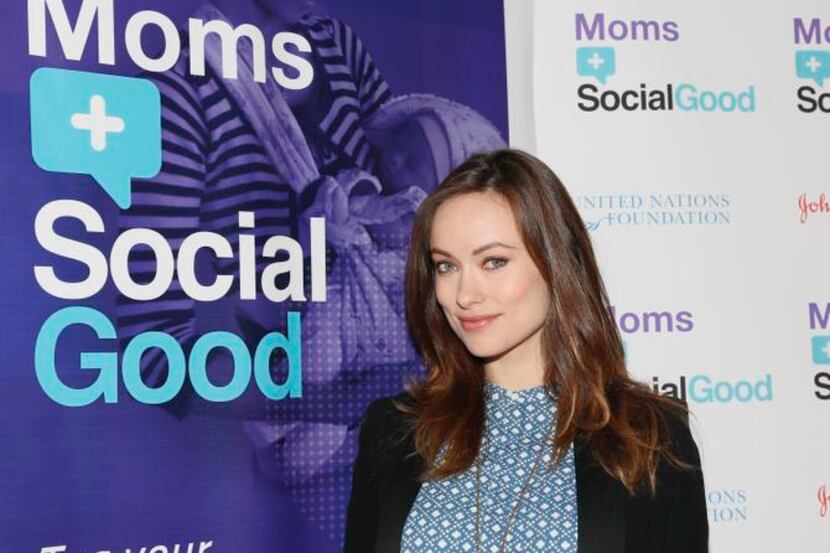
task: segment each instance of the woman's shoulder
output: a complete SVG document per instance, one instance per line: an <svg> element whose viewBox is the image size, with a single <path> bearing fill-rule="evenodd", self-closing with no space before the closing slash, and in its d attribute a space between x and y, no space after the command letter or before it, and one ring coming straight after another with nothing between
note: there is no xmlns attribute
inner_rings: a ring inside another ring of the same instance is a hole
<svg viewBox="0 0 830 553"><path fill-rule="evenodd" d="M403 392L398 394L375 399L368 406L363 417L362 426L368 432L375 434L381 434L396 431L407 425L412 416L412 410L415 406L415 400L409 393Z"/></svg>
<svg viewBox="0 0 830 553"><path fill-rule="evenodd" d="M659 463L657 479L657 505L663 507L666 513L665 526L665 541L661 550L670 551L708 551L708 519L706 501L705 483L699 448L693 435L688 408L685 402L679 402L680 409L668 408L664 414L667 450L683 465L677 464L663 456Z"/></svg>
<svg viewBox="0 0 830 553"><path fill-rule="evenodd" d="M376 438L388 438L405 435L412 425L414 410L416 404L413 396L406 392L375 399L368 406L363 417L361 425L361 432L368 434Z"/></svg>
<svg viewBox="0 0 830 553"><path fill-rule="evenodd" d="M411 413L405 410L415 406L415 399L407 393L399 394L375 399L368 406L361 422L359 443L362 454L370 463L374 471L384 467L394 467L402 463L414 453L414 447L413 418Z"/></svg>
<svg viewBox="0 0 830 553"><path fill-rule="evenodd" d="M688 405L680 400L669 398L667 402L661 402L659 412L662 419L662 432L668 451L684 463L700 466L700 459L698 447L692 434L690 415Z"/></svg>
<svg viewBox="0 0 830 553"><path fill-rule="evenodd" d="M660 429L663 448L658 460L656 477L659 495L665 499L674 498L680 501L698 503L704 492L702 463L699 448L693 435L688 406L678 400L671 400L677 402L674 406L664 403L660 407L661 422Z"/></svg>

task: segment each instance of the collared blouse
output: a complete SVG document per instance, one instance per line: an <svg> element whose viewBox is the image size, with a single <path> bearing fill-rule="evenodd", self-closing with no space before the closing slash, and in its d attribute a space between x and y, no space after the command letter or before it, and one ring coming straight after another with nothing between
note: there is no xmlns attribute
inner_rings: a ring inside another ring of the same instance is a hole
<svg viewBox="0 0 830 553"><path fill-rule="evenodd" d="M444 480L424 482L404 525L401 553L476 552L476 471L480 469L480 532L482 552L498 552L508 526L508 520L526 483L527 487L509 527L504 552L566 553L577 551L577 508L576 479L573 446L558 464L551 466L552 446L544 445L552 435L557 399L543 386L512 392L488 381L485 385L485 428L478 463L464 471Z"/></svg>

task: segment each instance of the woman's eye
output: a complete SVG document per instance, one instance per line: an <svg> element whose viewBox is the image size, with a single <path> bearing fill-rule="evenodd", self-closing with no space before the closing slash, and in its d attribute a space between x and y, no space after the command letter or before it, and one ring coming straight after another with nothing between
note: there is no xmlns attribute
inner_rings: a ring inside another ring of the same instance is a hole
<svg viewBox="0 0 830 553"><path fill-rule="evenodd" d="M486 269L491 270L499 269L500 268L507 264L508 260L503 258L487 258L484 263ZM437 261L433 263L434 270L438 273L447 273L453 269L453 264L445 260Z"/></svg>
<svg viewBox="0 0 830 553"><path fill-rule="evenodd" d="M446 266L451 266L451 263L447 261L438 261L434 263L434 267L437 273L444 273L448 271L450 269Z"/></svg>
<svg viewBox="0 0 830 553"><path fill-rule="evenodd" d="M488 258L485 262L485 264L490 264L490 268L497 269L507 264L507 260L503 258Z"/></svg>

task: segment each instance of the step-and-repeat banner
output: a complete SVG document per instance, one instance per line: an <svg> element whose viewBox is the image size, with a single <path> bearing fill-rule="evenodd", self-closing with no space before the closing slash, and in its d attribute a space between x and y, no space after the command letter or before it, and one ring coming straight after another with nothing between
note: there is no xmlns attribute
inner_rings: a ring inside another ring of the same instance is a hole
<svg viewBox="0 0 830 553"><path fill-rule="evenodd" d="M403 378L423 371L405 328L402 301L403 271L413 213L425 195L457 164L474 152L502 147L508 137L503 3L499 0L336 1L277 0L13 0L0 6L0 151L2 275L0 405L0 550L18 553L340 552L359 422L370 400L402 391Z"/></svg>
<svg viewBox="0 0 830 553"><path fill-rule="evenodd" d="M472 152L503 146L508 134L503 6L496 0L389 2L374 0L311 2L300 0L15 0L0 7L3 52L0 58L0 175L6 200L1 203L3 369L0 373L0 542L4 551L43 553L248 551L339 552L359 420L369 400L400 391L404 377L423 371L403 325L402 277L412 212L441 177ZM510 96L525 116L510 122L568 186L593 234L632 372L660 393L684 398L691 406L705 471L712 551L826 551L830 545L830 328L827 247L830 214L826 156L830 102L830 10L814 0L760 6L756 3L565 2L510 0L506 17L527 25L512 37Z"/></svg>
<svg viewBox="0 0 830 553"><path fill-rule="evenodd" d="M522 133L536 140L536 152L551 165L571 191L591 231L609 289L614 317L624 337L631 372L660 393L684 398L691 407L704 464L712 550L718 553L793 551L817 553L830 551L830 263L826 252L830 229L830 181L826 168L830 138L830 6L816 0L764 3L746 1L720 2L602 1L510 1L507 8L523 12L534 28L532 54L532 113Z"/></svg>

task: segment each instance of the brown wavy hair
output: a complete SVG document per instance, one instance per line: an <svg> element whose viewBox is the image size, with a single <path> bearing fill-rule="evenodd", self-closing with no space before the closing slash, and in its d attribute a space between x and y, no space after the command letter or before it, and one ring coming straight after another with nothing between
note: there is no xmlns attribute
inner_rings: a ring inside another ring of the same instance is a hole
<svg viewBox="0 0 830 553"><path fill-rule="evenodd" d="M406 271L405 292L407 322L427 368L425 379L409 381L406 386L415 403L397 403L398 408L412 415L415 449L427 463L421 480L441 479L469 468L476 459L483 434L485 414L483 361L470 353L453 331L437 301L434 285L434 267L430 254L431 229L437 209L450 198L493 190L506 199L511 207L524 244L549 289L551 303L542 331L545 385L558 395L557 419L552 443L554 463L561 459L578 436L604 470L621 482L632 495L644 481L652 494L656 489L656 473L660 455L676 466L688 466L670 452L665 417L672 414L687 418L686 406L655 393L646 385L628 377L620 335L608 308L609 304L586 227L564 186L550 168L532 155L512 148L475 155L451 172L420 206L414 220ZM447 447L441 462L437 464L437 454L443 445Z"/></svg>

